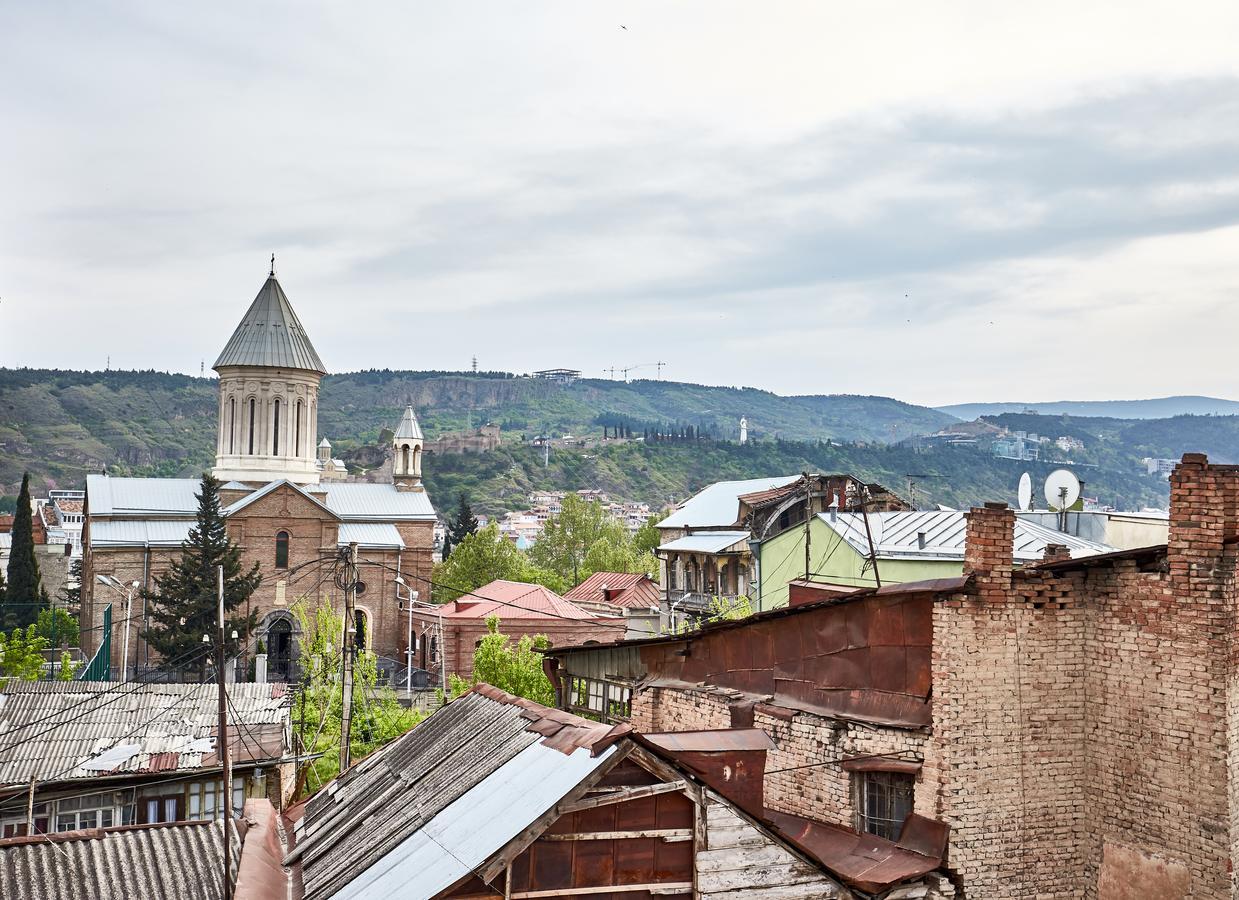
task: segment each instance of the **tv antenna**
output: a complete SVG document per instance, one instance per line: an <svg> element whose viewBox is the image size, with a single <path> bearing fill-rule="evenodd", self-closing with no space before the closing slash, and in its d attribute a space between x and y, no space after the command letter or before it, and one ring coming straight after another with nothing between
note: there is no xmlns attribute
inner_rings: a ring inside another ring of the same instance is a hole
<svg viewBox="0 0 1239 900"><path fill-rule="evenodd" d="M1032 503L1032 483L1030 474L1026 472L1021 475L1018 485L1018 497L1017 510L1024 511L1031 509Z"/></svg>
<svg viewBox="0 0 1239 900"><path fill-rule="evenodd" d="M1079 499L1081 495L1081 484L1078 478L1071 472L1065 469L1058 469L1050 473L1046 479L1044 487L1044 494L1050 509L1059 513L1060 522L1059 531L1067 532L1067 512Z"/></svg>

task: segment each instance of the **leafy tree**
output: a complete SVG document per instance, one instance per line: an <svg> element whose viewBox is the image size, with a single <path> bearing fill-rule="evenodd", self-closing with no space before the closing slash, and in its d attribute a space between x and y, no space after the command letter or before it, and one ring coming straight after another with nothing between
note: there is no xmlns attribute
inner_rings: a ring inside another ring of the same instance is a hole
<svg viewBox="0 0 1239 900"><path fill-rule="evenodd" d="M568 494L564 499L560 513L548 519L538 540L530 552L531 561L554 573L571 584L578 584L593 571L587 563L586 557L600 540L615 546L598 548L595 552L595 559L612 558L623 555L623 548L631 542L624 527L612 518L599 503L585 500L574 494Z"/></svg>
<svg viewBox="0 0 1239 900"><path fill-rule="evenodd" d="M298 776L297 793L312 793L339 773L339 753L343 730L342 663L342 616L328 603L321 600L313 606L303 597L290 608L300 625L300 664L303 675L302 686L293 708L294 727L303 753L323 755L308 764ZM422 711L403 708L390 687L379 688L376 658L372 651L362 651L357 655L353 670L353 700L351 712L350 751L353 759L359 759L403 734L424 718Z"/></svg>
<svg viewBox="0 0 1239 900"><path fill-rule="evenodd" d="M153 590L142 592L150 614L150 626L142 632L148 643L180 672L197 667L200 679L205 675L208 654L203 652L202 635L215 633L217 625L217 567L223 566L224 582L225 632L237 631L243 645L256 625L257 612L242 614L239 608L245 605L262 580L257 563L247 572L242 572L240 550L228 537L219 502L219 481L207 473L202 480L196 523L182 547L181 558L173 563L166 573L156 579Z"/></svg>
<svg viewBox="0 0 1239 900"><path fill-rule="evenodd" d="M666 513L659 513L647 519L635 533L632 540L636 551L640 553L654 553L661 542L661 535L656 525L666 517Z"/></svg>
<svg viewBox="0 0 1239 900"><path fill-rule="evenodd" d="M566 590L565 582L554 573L534 565L529 557L498 532L498 523L491 523L487 527L467 536L453 551L450 557L436 566L434 572L434 600L441 603L448 602L497 579L541 584L557 592Z"/></svg>
<svg viewBox="0 0 1239 900"><path fill-rule="evenodd" d="M38 680L41 676L46 658L45 654L52 646L48 640L39 633L37 626L33 624L24 628L14 628L9 636L0 631L0 677L14 678L30 681ZM70 681L75 675L77 669L66 651L60 655L60 663L56 672L57 680Z"/></svg>
<svg viewBox="0 0 1239 900"><path fill-rule="evenodd" d="M552 707L555 702L553 687L542 666L543 655L538 650L550 648L550 640L543 635L522 635L514 645L509 637L500 631L500 617L491 615L486 621L488 632L479 642L475 653L472 680L468 681L456 675L449 676L452 698L458 697L475 684L483 682L515 695Z"/></svg>
<svg viewBox="0 0 1239 900"><path fill-rule="evenodd" d="M462 491L459 495L456 516L448 525L448 536L453 546L457 546L468 536L477 532L479 527L479 523L472 510L465 493Z"/></svg>
<svg viewBox="0 0 1239 900"><path fill-rule="evenodd" d="M34 622L41 604L47 595L41 593L41 579L34 544L31 500L29 486L29 472L23 476L12 528L11 553L8 563L7 584L3 614L0 618L0 625L5 628L24 627Z"/></svg>

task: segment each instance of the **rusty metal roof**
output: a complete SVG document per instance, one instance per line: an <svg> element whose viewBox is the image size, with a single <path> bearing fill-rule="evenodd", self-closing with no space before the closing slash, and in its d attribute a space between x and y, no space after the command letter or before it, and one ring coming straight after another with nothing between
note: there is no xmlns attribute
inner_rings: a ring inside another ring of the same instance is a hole
<svg viewBox="0 0 1239 900"><path fill-rule="evenodd" d="M644 573L597 572L562 596L567 600L587 602L606 602L613 606L634 607L657 607L660 599L659 585ZM604 588L607 595L604 599Z"/></svg>
<svg viewBox="0 0 1239 900"><path fill-rule="evenodd" d="M642 733L641 738L658 748L672 754L683 752L713 752L767 750L777 749L776 745L765 731L755 728L734 728L730 729L714 729L698 731L658 733Z"/></svg>
<svg viewBox="0 0 1239 900"><path fill-rule="evenodd" d="M0 896L8 900L55 900L77 896L94 900L218 900L220 894L220 862L223 856L222 821L209 822L184 822L172 824L131 826L14 838L0 841ZM235 861L240 844L235 830L232 836Z"/></svg>
<svg viewBox="0 0 1239 900"><path fill-rule="evenodd" d="M207 769L219 766L215 745L218 729L218 687L213 685L76 682L27 682L11 680L0 694L0 786L26 785L32 777L40 781L68 781ZM238 726L230 730L230 745L235 763L269 762L283 758L290 743L289 699L272 684L236 684L228 688Z"/></svg>
<svg viewBox="0 0 1239 900"><path fill-rule="evenodd" d="M370 756L309 799L297 831L298 850L292 856L302 861L306 900L371 896L432 897L469 873L541 815L613 752L609 747L594 757L589 749L611 731L610 727L518 698L487 685L479 685L392 743Z"/></svg>
<svg viewBox="0 0 1239 900"><path fill-rule="evenodd" d="M764 817L781 835L850 885L868 893L876 893L908 879L927 874L941 867L950 829L946 824L914 814L907 819L899 842L893 842L879 837L773 810L767 810Z"/></svg>

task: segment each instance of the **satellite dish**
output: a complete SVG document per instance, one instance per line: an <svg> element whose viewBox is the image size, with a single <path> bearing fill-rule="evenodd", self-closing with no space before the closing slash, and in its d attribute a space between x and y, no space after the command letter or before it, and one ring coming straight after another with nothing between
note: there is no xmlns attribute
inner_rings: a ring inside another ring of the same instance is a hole
<svg viewBox="0 0 1239 900"><path fill-rule="evenodd" d="M1071 472L1065 469L1057 469L1047 477L1044 489L1045 497L1051 510L1058 511L1069 509L1080 499L1081 487L1078 478Z"/></svg>
<svg viewBox="0 0 1239 900"><path fill-rule="evenodd" d="M1025 472L1021 475L1018 485L1018 501L1017 510L1024 511L1030 509L1032 502L1032 485L1030 473Z"/></svg>

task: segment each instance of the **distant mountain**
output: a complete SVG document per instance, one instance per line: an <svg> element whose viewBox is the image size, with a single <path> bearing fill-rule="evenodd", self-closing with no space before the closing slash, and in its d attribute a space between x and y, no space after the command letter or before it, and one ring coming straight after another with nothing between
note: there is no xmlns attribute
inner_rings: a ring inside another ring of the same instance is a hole
<svg viewBox="0 0 1239 900"><path fill-rule="evenodd" d="M1239 401L1199 396L1172 396L1142 400L1084 401L973 403L956 404L938 407L939 411L967 421L981 417L1013 413L1033 412L1043 415L1066 415L1080 417L1105 417L1127 419L1158 419L1186 415L1239 415Z"/></svg>

